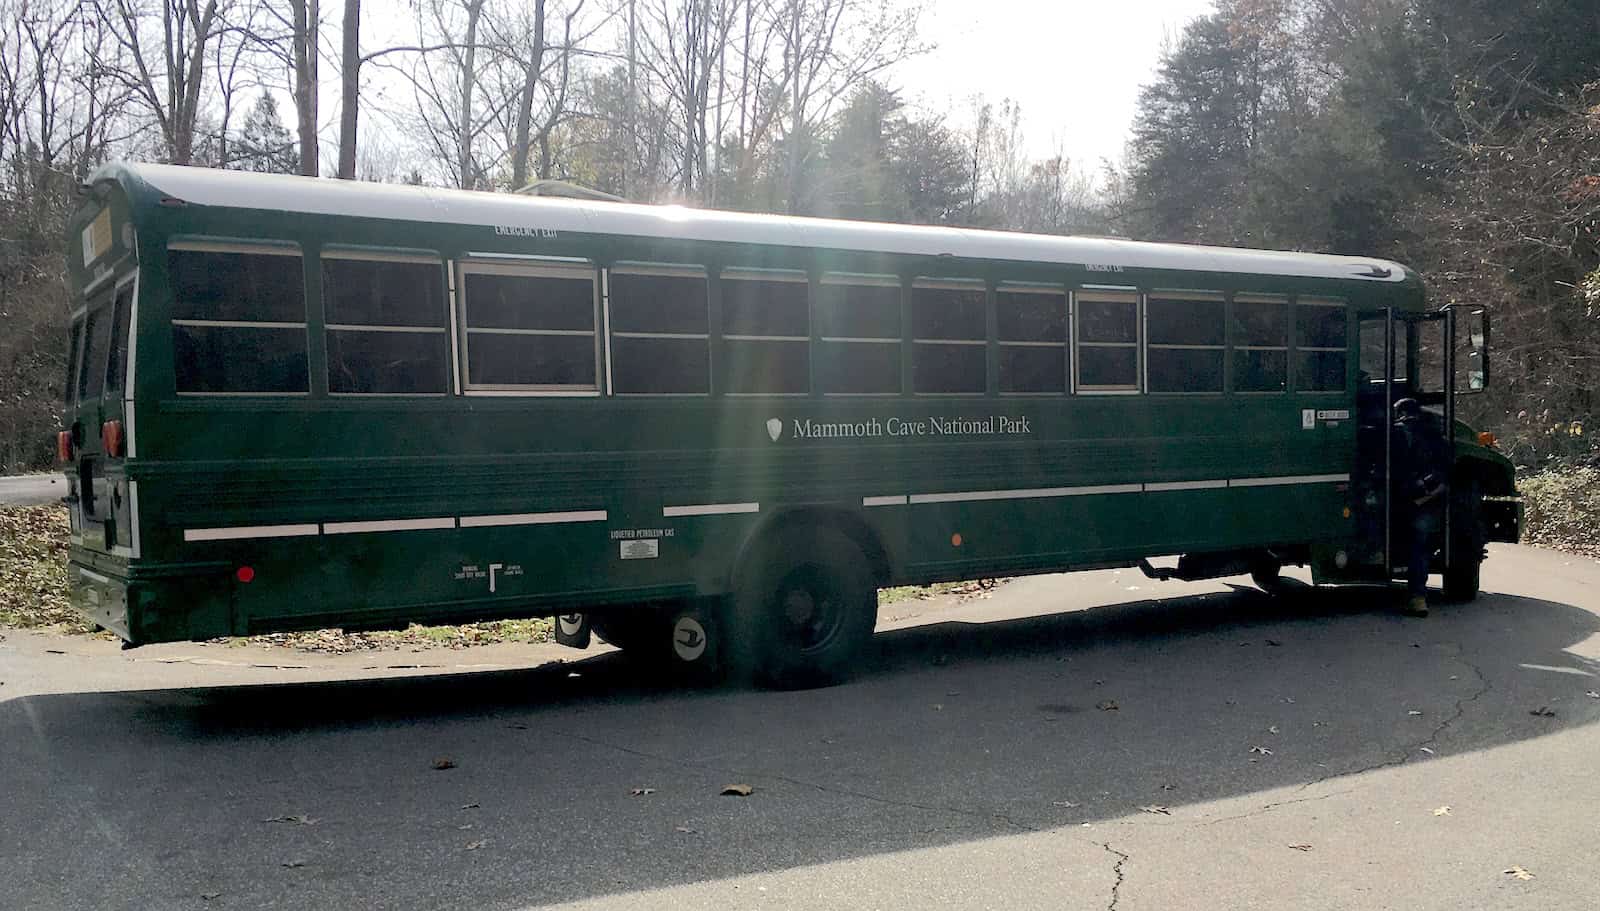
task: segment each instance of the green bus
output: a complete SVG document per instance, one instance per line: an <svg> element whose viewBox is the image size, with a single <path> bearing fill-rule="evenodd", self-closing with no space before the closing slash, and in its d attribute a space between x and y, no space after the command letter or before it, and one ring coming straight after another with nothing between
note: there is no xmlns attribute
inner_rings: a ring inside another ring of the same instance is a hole
<svg viewBox="0 0 1600 911"><path fill-rule="evenodd" d="M777 682L827 681L846 673L874 629L877 587L1127 565L1188 579L1250 573L1270 588L1282 565L1309 565L1317 582L1391 581L1406 562L1387 494L1389 404L1416 396L1453 429L1453 497L1436 567L1451 597L1474 596L1485 541L1516 541L1521 518L1508 459L1454 418L1455 397L1486 385L1488 325L1480 308L1427 309L1417 275L1385 260L799 218L116 163L92 176L68 231L73 312L61 457L69 483L71 592L83 614L133 644L324 627L355 629L552 615L562 642L586 646L591 631L625 649L689 665L731 668ZM1182 555L1175 568L1152 568L1157 555Z"/></svg>

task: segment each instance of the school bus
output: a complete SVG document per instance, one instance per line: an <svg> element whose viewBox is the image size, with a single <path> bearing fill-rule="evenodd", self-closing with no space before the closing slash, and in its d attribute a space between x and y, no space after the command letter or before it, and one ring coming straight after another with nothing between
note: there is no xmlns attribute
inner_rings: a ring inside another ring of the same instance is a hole
<svg viewBox="0 0 1600 911"><path fill-rule="evenodd" d="M1433 409L1454 440L1449 527L1435 561L1449 597L1474 596L1486 540L1516 541L1520 522L1510 462L1454 416L1455 400L1488 382L1488 322L1480 308L1428 308L1417 275L1386 260L788 217L119 163L94 173L69 228L73 312L61 458L70 488L72 594L83 614L133 644L334 626L351 629L554 615L561 641L586 645L591 630L625 649L693 667L730 667L775 682L823 682L846 674L873 630L878 586L1142 564L1156 575L1201 578L1250 573L1270 588L1283 565L1309 565L1317 582L1390 581L1405 561L1387 490L1390 404L1411 395ZM1156 555L1182 555L1176 567L1153 568Z"/></svg>

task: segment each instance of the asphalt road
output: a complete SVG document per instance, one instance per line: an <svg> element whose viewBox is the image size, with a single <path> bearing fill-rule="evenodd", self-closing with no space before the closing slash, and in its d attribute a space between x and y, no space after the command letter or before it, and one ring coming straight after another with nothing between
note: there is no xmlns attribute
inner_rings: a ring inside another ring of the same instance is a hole
<svg viewBox="0 0 1600 911"><path fill-rule="evenodd" d="M0 656L0 908L516 908L565 902L588 908L1105 908L1593 909L1600 891L1600 564L1527 548L1495 547L1481 600L1417 621L1387 611L1388 598L1374 590L1306 591L1276 602L1240 585L1153 583L1130 571L1019 579L986 598L888 607L873 656L854 683L808 693L675 689L639 672L615 653L545 667L556 646L389 652L333 657L188 644L118 652L111 643L6 632ZM750 797L718 796L732 782L753 785Z"/></svg>
<svg viewBox="0 0 1600 911"><path fill-rule="evenodd" d="M0 506L30 506L60 501L66 494L66 484L61 474L34 474L17 476L0 476Z"/></svg>

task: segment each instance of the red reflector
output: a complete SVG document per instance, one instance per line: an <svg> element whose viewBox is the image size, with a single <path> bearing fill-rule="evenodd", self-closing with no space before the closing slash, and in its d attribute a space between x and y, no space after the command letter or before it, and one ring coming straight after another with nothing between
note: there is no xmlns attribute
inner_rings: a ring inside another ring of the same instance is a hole
<svg viewBox="0 0 1600 911"><path fill-rule="evenodd" d="M240 583L249 583L255 578L255 572L252 566L241 566L236 571L236 577Z"/></svg>
<svg viewBox="0 0 1600 911"><path fill-rule="evenodd" d="M123 431L122 422L114 420L103 423L101 430L101 439L103 451L107 456L120 457L122 453L123 439Z"/></svg>
<svg viewBox="0 0 1600 911"><path fill-rule="evenodd" d="M72 436L70 431L60 431L57 436L58 452L58 460L64 463L71 462L73 455L73 451Z"/></svg>

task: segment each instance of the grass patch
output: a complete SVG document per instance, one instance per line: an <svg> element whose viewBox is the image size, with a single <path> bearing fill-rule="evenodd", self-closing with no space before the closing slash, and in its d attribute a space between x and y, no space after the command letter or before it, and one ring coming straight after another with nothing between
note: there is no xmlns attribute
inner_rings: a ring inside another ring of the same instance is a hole
<svg viewBox="0 0 1600 911"><path fill-rule="evenodd" d="M944 582L921 586L898 586L880 589L878 601L880 605L888 605L900 602L930 598L942 595L977 595L993 590L1005 582L1005 579L981 579L958 582Z"/></svg>
<svg viewBox="0 0 1600 911"><path fill-rule="evenodd" d="M1518 489L1524 498L1525 510L1524 540L1529 543L1600 559L1600 541L1596 538L1600 525L1600 467L1568 467L1549 469L1518 479Z"/></svg>
<svg viewBox="0 0 1600 911"><path fill-rule="evenodd" d="M66 508L57 504L0 509L0 627L86 633L92 629L71 606L67 594L67 542L69 530Z"/></svg>

